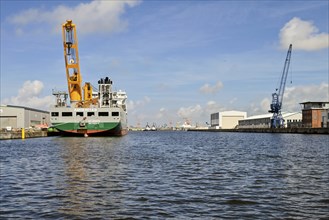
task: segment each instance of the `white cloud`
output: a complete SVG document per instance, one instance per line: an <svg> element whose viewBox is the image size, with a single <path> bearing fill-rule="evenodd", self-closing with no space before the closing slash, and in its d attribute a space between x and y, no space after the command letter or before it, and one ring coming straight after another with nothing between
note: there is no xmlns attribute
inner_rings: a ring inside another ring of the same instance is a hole
<svg viewBox="0 0 329 220"><path fill-rule="evenodd" d="M112 32L122 31L127 27L127 22L120 17L125 11L125 6L133 7L139 4L140 0L121 0L119 1L92 1L88 3L81 3L74 7L70 7L62 5L55 8L51 11L47 11L43 9L30 9L22 12L8 19L13 24L17 25L17 32L22 34L22 27L31 24L33 25L43 23L48 24L56 32L60 32L60 25L70 18L77 26L79 33Z"/></svg>
<svg viewBox="0 0 329 220"><path fill-rule="evenodd" d="M168 113L166 109L162 107L162 109L161 107L159 111L156 115L156 118L159 119L167 118L165 117L169 114Z"/></svg>
<svg viewBox="0 0 329 220"><path fill-rule="evenodd" d="M153 123L157 126L169 125L173 125L177 116L176 116L166 109L167 108L162 107L155 113L150 113L147 108L147 105L145 109L145 107L140 106L133 111L134 112L129 112L129 124L133 126L142 127L146 126L146 124L152 125Z"/></svg>
<svg viewBox="0 0 329 220"><path fill-rule="evenodd" d="M231 104L235 103L238 99L235 97L228 102Z"/></svg>
<svg viewBox="0 0 329 220"><path fill-rule="evenodd" d="M283 99L282 108L282 112L296 112L301 111L301 107L299 103L309 101L329 101L329 89L328 84L324 82L318 85L302 85L294 87L287 87ZM270 108L271 98L267 97L258 102L260 104L251 103L248 110L249 114L248 115L266 114Z"/></svg>
<svg viewBox="0 0 329 220"><path fill-rule="evenodd" d="M37 80L32 81L28 80L30 81L25 81L21 88L19 89L18 94L19 95L10 98L4 99L2 104L16 105L29 107L46 110L50 107L50 105L54 104L54 98L51 96L40 97L42 91L44 87L43 83L42 82Z"/></svg>
<svg viewBox="0 0 329 220"><path fill-rule="evenodd" d="M253 115L256 114L264 114L268 113L269 108L270 110L271 99L267 97L263 99L262 99L259 104L260 105L256 105L253 103L250 105L249 110L250 108Z"/></svg>
<svg viewBox="0 0 329 220"><path fill-rule="evenodd" d="M304 50L308 51L317 50L329 47L329 33L320 33L317 27L310 21L304 21L297 17L295 17L288 22L284 26L280 31L280 42L281 48L286 49L291 44L293 44L293 48L296 49Z"/></svg>
<svg viewBox="0 0 329 220"><path fill-rule="evenodd" d="M283 102L283 110L286 111L300 111L301 107L298 103L309 101L329 101L329 90L328 83L323 83L316 85L299 86L286 88L286 91L284 95Z"/></svg>
<svg viewBox="0 0 329 220"><path fill-rule="evenodd" d="M214 101L208 101L205 105L195 104L197 105L186 107L180 107L177 112L177 116L178 115L180 120L184 119L188 119L190 122L195 123L203 123L210 120L210 114L212 113L226 110L226 108L222 106L218 103Z"/></svg>
<svg viewBox="0 0 329 220"><path fill-rule="evenodd" d="M205 124L205 122L209 122L210 118L210 114L216 112L225 110L226 109L219 104L214 101L209 101L202 105L198 104L189 106L188 107L182 106L176 109L176 111L172 109L166 107L162 107L157 111L153 114L148 112L148 105L142 106L135 105L135 110L131 111L128 107L129 113L129 124L135 126L141 126L141 127L145 126L147 122L150 124L155 123L159 126L166 124L168 126L176 125L184 123L187 119L192 125L199 124Z"/></svg>
<svg viewBox="0 0 329 220"><path fill-rule="evenodd" d="M223 107L218 103L214 101L209 101L206 104L205 108L204 106L204 111L210 118L210 114L216 112L222 111L226 109Z"/></svg>
<svg viewBox="0 0 329 220"><path fill-rule="evenodd" d="M216 102L211 100L212 101L208 101L207 104L208 106L212 106L216 104Z"/></svg>
<svg viewBox="0 0 329 220"><path fill-rule="evenodd" d="M203 110L201 106L201 105L198 104L194 106L184 107L180 107L178 111L177 110L177 115L182 118L187 118L189 119L198 117L202 114Z"/></svg>
<svg viewBox="0 0 329 220"><path fill-rule="evenodd" d="M44 87L42 82L37 80L33 81L25 81L22 87L23 88L20 88L18 93L18 97L21 97L23 99L30 97L32 97L36 95L40 94L43 88Z"/></svg>
<svg viewBox="0 0 329 220"><path fill-rule="evenodd" d="M128 111L132 111L136 110L136 109L144 106L148 104L151 100L149 97L145 96L142 100L132 101L134 100L128 100L127 107L128 107Z"/></svg>
<svg viewBox="0 0 329 220"><path fill-rule="evenodd" d="M223 86L223 83L220 81L219 81L214 85L212 86L208 84L205 84L199 89L201 93L210 94L214 94L220 90Z"/></svg>

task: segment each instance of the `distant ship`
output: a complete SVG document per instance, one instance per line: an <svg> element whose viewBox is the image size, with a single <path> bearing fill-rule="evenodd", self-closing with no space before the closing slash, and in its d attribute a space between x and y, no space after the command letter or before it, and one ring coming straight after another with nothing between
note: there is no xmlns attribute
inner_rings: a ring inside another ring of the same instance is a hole
<svg viewBox="0 0 329 220"><path fill-rule="evenodd" d="M147 122L147 126L146 124L145 129L142 130L145 131L156 131L157 129L154 123L153 124L151 128Z"/></svg>
<svg viewBox="0 0 329 220"><path fill-rule="evenodd" d="M79 65L78 48L76 34L76 27L71 20L67 20L62 26L63 30L63 39L65 63L68 86L68 93L64 92L53 91L53 94L56 98L56 104L50 108L50 120L53 128L54 128L64 135L85 136L119 136L127 134L128 130L127 121L127 106L126 104L127 96L126 92L120 90L116 91L112 91L112 81L109 77L101 78L98 82L98 88L93 87L88 81L82 88L81 83L81 77ZM70 104L67 104L68 95L70 98Z"/></svg>
<svg viewBox="0 0 329 220"><path fill-rule="evenodd" d="M151 128L148 124L147 122L147 124L143 130L144 131L151 131Z"/></svg>
<svg viewBox="0 0 329 220"><path fill-rule="evenodd" d="M151 130L154 131L158 130L157 129L154 123L153 124Z"/></svg>

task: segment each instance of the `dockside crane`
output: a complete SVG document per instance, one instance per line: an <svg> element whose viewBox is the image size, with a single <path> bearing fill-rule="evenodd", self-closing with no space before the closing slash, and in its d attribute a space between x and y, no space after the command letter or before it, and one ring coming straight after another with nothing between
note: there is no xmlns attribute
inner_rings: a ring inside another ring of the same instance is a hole
<svg viewBox="0 0 329 220"><path fill-rule="evenodd" d="M63 39L64 53L66 73L68 86L68 91L70 99L71 104L82 105L87 102L92 100L92 87L90 83L86 82L84 86L81 86L82 80L79 63L78 48L78 43L76 30L76 26L71 20L67 20L66 23L62 24L62 31ZM82 89L84 92L84 97L82 94Z"/></svg>
<svg viewBox="0 0 329 220"><path fill-rule="evenodd" d="M270 104L270 108L269 112L274 114L273 115L271 119L271 128L275 128L284 127L284 120L281 113L282 105L283 101L283 97L285 89L286 82L289 69L291 56L292 48L292 44L290 44L287 54L280 83L280 87L276 88L276 92L272 94L272 104Z"/></svg>

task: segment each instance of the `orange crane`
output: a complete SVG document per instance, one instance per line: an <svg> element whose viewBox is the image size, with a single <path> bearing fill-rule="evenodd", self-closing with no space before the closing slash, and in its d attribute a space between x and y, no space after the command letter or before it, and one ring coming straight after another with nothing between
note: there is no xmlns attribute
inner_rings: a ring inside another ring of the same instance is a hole
<svg viewBox="0 0 329 220"><path fill-rule="evenodd" d="M92 101L92 87L90 83L86 82L83 88L81 87L82 79L80 71L78 51L78 43L76 30L76 26L71 20L67 20L66 23L62 24L62 31L63 39L64 53L66 72L67 79L68 85L68 90L71 103L80 103L80 106L83 102ZM82 97L82 88L84 92L84 97Z"/></svg>

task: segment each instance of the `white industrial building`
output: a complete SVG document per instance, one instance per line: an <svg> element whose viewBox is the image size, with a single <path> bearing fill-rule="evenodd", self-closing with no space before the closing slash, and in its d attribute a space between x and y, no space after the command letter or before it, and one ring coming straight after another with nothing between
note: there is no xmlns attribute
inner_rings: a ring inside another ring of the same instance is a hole
<svg viewBox="0 0 329 220"><path fill-rule="evenodd" d="M270 128L271 122L271 117L273 116L272 112L267 114L259 115L249 117L242 120L239 120L238 127L239 128ZM295 113L282 113L282 117L283 117L285 123L284 124L285 127L293 126L297 126L297 125L302 123L302 113L298 112L293 112Z"/></svg>
<svg viewBox="0 0 329 220"><path fill-rule="evenodd" d="M3 129L10 129L25 128L42 127L46 126L50 124L50 119L49 112L41 110L26 107L10 105L1 105L0 108L0 128Z"/></svg>
<svg viewBox="0 0 329 220"><path fill-rule="evenodd" d="M245 119L247 117L247 113L246 112L236 111L222 111L224 112L220 112L212 113L210 118L211 126L212 129L233 129L237 127L238 125L239 120Z"/></svg>

